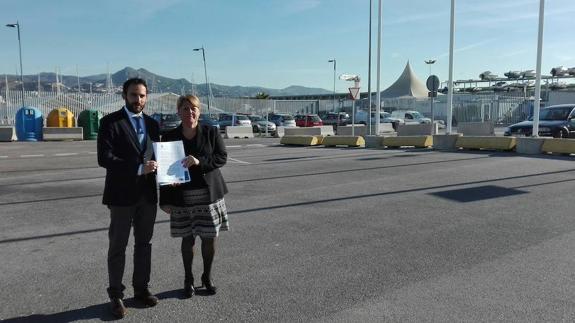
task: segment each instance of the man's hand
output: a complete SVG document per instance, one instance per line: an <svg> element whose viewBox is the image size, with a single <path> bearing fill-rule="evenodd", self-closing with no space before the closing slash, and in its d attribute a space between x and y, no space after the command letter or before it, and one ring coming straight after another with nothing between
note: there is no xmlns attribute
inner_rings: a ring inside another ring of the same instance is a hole
<svg viewBox="0 0 575 323"><path fill-rule="evenodd" d="M144 164L143 171L144 174L148 174L156 171L157 167L157 162L153 160L149 160L151 161L148 161Z"/></svg>
<svg viewBox="0 0 575 323"><path fill-rule="evenodd" d="M199 160L194 157L195 156L189 155L182 160L182 165L187 168L190 168L188 167L199 165Z"/></svg>

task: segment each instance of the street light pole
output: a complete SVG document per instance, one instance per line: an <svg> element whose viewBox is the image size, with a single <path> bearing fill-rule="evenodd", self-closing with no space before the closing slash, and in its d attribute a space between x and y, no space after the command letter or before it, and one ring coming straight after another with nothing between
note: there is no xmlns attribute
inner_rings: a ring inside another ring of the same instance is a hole
<svg viewBox="0 0 575 323"><path fill-rule="evenodd" d="M210 112L211 98L211 89L210 85L208 81L207 71L205 55L205 50L203 46L201 48L197 48L193 49L193 51L197 51L201 50L202 52L204 68L205 72L205 76L206 84L208 92L208 115Z"/></svg>
<svg viewBox="0 0 575 323"><path fill-rule="evenodd" d="M336 83L336 60L335 58L328 61L329 62L333 62L333 112L337 112L335 111L336 99L336 91L335 87ZM339 121L339 116L338 119Z"/></svg>
<svg viewBox="0 0 575 323"><path fill-rule="evenodd" d="M17 28L18 41L19 45L19 50L20 70L21 89L21 93L22 107L26 106L25 105L24 100L24 84L23 77L22 56L21 42L20 29L20 25L18 21L14 24L6 24L7 27L16 28Z"/></svg>

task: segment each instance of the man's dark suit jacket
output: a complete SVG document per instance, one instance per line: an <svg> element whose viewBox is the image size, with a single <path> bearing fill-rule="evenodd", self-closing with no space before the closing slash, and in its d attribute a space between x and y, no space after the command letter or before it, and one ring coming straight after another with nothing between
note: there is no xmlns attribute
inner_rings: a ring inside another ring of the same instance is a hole
<svg viewBox="0 0 575 323"><path fill-rule="evenodd" d="M152 118L143 114L147 135L145 148L140 147L137 136L127 113L123 108L118 111L112 113L101 119L97 142L98 164L106 169L105 187L103 197L103 204L115 206L128 206L136 204L143 194L149 203L157 204L157 191L155 173L138 176L138 166L153 159L153 148L152 143L160 140L158 123Z"/></svg>
<svg viewBox="0 0 575 323"><path fill-rule="evenodd" d="M207 125L198 125L197 134L197 149L199 153L193 157L199 159L199 171L194 171L194 173L198 173L202 176L208 187L211 203L224 197L228 192L227 186L219 169L225 165L227 161L227 153L224 142L219 133L219 129L215 127ZM182 191L186 189L189 185L184 184L174 187L167 185L160 187L160 205L168 205L183 206ZM182 132L182 125L181 125L162 136L162 141L175 141L184 140ZM194 181L194 176L192 176L192 181Z"/></svg>

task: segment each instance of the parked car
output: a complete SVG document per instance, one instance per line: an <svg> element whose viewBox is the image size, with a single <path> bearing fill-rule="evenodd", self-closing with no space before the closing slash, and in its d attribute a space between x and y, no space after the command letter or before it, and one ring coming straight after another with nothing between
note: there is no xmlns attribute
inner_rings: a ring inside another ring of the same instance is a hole
<svg viewBox="0 0 575 323"><path fill-rule="evenodd" d="M322 126L323 124L322 119L316 114L307 114L305 115L298 115L294 117L296 124L296 126L301 127L305 127Z"/></svg>
<svg viewBox="0 0 575 323"><path fill-rule="evenodd" d="M276 126L273 122L269 121L268 121L264 118L258 115L249 115L248 117L250 120L252 124L253 132L258 133L266 133L266 128L268 133L274 135L276 131Z"/></svg>
<svg viewBox="0 0 575 323"><path fill-rule="evenodd" d="M319 117L322 119L323 125L331 125L335 128L337 128L337 126L344 126L351 123L351 121L350 117L347 113L343 112L338 113L330 112L326 112L328 113L319 114Z"/></svg>
<svg viewBox="0 0 575 323"><path fill-rule="evenodd" d="M287 114L279 113L275 113L273 114L269 114L268 116L268 120L276 124L276 126L292 127L296 127L296 124L294 119L291 115Z"/></svg>
<svg viewBox="0 0 575 323"><path fill-rule="evenodd" d="M568 138L575 137L575 104L564 104L562 105L556 105L547 107L540 110L539 123L539 136L552 136L556 138ZM532 136L533 118L532 116L525 121L511 125L505 129L504 136Z"/></svg>
<svg viewBox="0 0 575 323"><path fill-rule="evenodd" d="M389 112L381 111L380 114L380 123L392 123L393 128L396 129L398 124L403 124L405 123L403 119L392 117ZM370 122L367 118L367 111L360 111L356 112L355 123L367 125ZM375 125L376 114L375 112L371 112L371 123Z"/></svg>
<svg viewBox="0 0 575 323"><path fill-rule="evenodd" d="M251 122L249 118L245 115L237 114L231 114L223 113L219 115L219 119L218 120L220 127L221 130L226 130L224 129L228 126L250 126L251 128Z"/></svg>
<svg viewBox="0 0 575 323"><path fill-rule="evenodd" d="M181 120L177 114L173 113L171 114L155 113L150 116L153 118L158 122L161 135L177 127L181 124Z"/></svg>
<svg viewBox="0 0 575 323"><path fill-rule="evenodd" d="M207 114L200 114L199 121L200 124L202 124L216 127L220 130L220 126L218 121L215 116Z"/></svg>

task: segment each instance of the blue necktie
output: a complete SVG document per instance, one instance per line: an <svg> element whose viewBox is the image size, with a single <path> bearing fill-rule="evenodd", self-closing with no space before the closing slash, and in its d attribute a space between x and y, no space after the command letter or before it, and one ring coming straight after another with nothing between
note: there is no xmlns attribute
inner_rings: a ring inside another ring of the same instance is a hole
<svg viewBox="0 0 575 323"><path fill-rule="evenodd" d="M139 116L134 116L135 120L136 128L136 133L141 147L144 147L145 136L141 122L142 122L142 118Z"/></svg>

